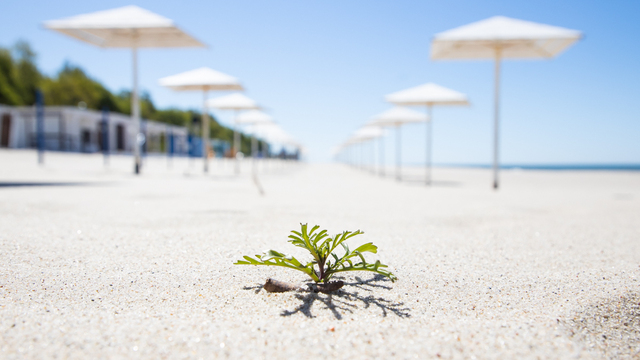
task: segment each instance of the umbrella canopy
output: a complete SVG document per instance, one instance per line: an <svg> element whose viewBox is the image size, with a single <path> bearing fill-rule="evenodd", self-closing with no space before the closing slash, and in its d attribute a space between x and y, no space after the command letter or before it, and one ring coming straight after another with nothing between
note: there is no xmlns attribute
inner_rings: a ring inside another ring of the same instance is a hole
<svg viewBox="0 0 640 360"><path fill-rule="evenodd" d="M428 83L422 85L393 93L385 96L385 100L396 105L405 106L418 106L441 105L469 105L468 100L465 94L449 89L433 83Z"/></svg>
<svg viewBox="0 0 640 360"><path fill-rule="evenodd" d="M495 47L501 47L501 58L551 58L559 54L582 37L581 32L569 29L499 16L487 19L436 34L433 40L430 56L434 59L495 59Z"/></svg>
<svg viewBox="0 0 640 360"><path fill-rule="evenodd" d="M388 126L397 126L401 125L405 123L412 123L423 122L428 121L428 117L424 114L404 107L397 106L383 112L373 117L369 125Z"/></svg>
<svg viewBox="0 0 640 360"><path fill-rule="evenodd" d="M257 109L261 108L256 101L240 93L235 93L220 97L207 100L207 106L223 110L234 110Z"/></svg>
<svg viewBox="0 0 640 360"><path fill-rule="evenodd" d="M249 132L263 138L269 142L279 143L285 145L292 145L296 146L299 145L292 137L283 130L280 126L275 123L257 123L249 126Z"/></svg>
<svg viewBox="0 0 640 360"><path fill-rule="evenodd" d="M245 112L241 113L236 119L236 123L241 124L252 124L259 125L268 124L273 122L273 118L269 115L261 111L257 110L252 110Z"/></svg>
<svg viewBox="0 0 640 360"><path fill-rule="evenodd" d="M499 95L500 63L502 58L525 59L523 58L538 59L551 58L559 54L582 37L581 32L564 28L504 17L498 16L436 34L432 42L431 59L494 59L495 63L494 134L494 143L493 170L494 178L493 185L494 189L498 189L499 117Z"/></svg>
<svg viewBox="0 0 640 360"><path fill-rule="evenodd" d="M138 95L137 64L137 48L189 47L202 47L206 46L177 27L171 20L136 6L128 6L119 8L85 14L57 20L44 21L44 27L103 48L132 48L133 65L132 118L137 135L134 145L135 162L133 171L138 174L141 167L140 149L142 144L143 136L140 132L140 113Z"/></svg>
<svg viewBox="0 0 640 360"><path fill-rule="evenodd" d="M200 68L184 72L159 79L159 84L177 91L203 91L212 90L223 91L244 90L239 80L234 77L207 67Z"/></svg>
<svg viewBox="0 0 640 360"><path fill-rule="evenodd" d="M144 48L173 47L202 47L206 46L177 27L172 20L136 6L132 5L123 7L44 22L45 27L94 45L105 48L129 48L133 47Z"/></svg>
<svg viewBox="0 0 640 360"><path fill-rule="evenodd" d="M365 141L373 139L380 137L384 135L384 130L379 126L371 125L367 125L357 130L354 134L351 139L355 141Z"/></svg>
<svg viewBox="0 0 640 360"><path fill-rule="evenodd" d="M207 104L208 91L211 90L223 91L228 90L243 90L242 86L237 78L206 67L196 69L159 79L159 84L177 91L203 91L202 130L202 148L204 167L204 171L208 172L209 129L209 122Z"/></svg>
<svg viewBox="0 0 640 360"><path fill-rule="evenodd" d="M433 83L429 83L422 85L390 94L385 97L385 100L396 105L413 106L426 106L429 119L432 120L432 107L435 105L453 105L464 106L469 104L466 95ZM432 121L426 122L426 159L425 163L426 175L426 184L431 185L431 165Z"/></svg>

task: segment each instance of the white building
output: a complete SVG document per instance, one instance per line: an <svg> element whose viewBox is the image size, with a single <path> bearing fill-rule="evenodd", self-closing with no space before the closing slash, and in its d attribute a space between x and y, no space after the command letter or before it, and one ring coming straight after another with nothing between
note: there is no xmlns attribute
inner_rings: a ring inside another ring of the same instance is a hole
<svg viewBox="0 0 640 360"><path fill-rule="evenodd" d="M67 106L53 106L44 108L44 128L45 150L80 152L95 152L104 150L103 143L105 139L103 131L103 112ZM37 148L36 111L35 106L19 107L0 105L0 147L13 148ZM154 153L165 153L170 151L174 154L187 154L189 148L187 128L143 119L141 123L141 132L145 135L146 141L143 147L145 152ZM118 113L107 112L107 139L109 153L132 153L136 134L133 123L130 116Z"/></svg>

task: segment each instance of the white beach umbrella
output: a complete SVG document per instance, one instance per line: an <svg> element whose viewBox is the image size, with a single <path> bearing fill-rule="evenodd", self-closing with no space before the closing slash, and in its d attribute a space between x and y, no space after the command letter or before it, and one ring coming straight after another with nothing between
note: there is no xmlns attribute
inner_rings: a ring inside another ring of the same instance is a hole
<svg viewBox="0 0 640 360"><path fill-rule="evenodd" d="M431 59L493 59L495 63L494 137L494 147L493 166L494 178L493 186L496 190L499 186L498 177L499 162L498 158L499 122L499 92L500 64L502 59L547 59L556 56L582 37L581 32L564 28L498 16L449 30L435 35L432 44Z"/></svg>
<svg viewBox="0 0 640 360"><path fill-rule="evenodd" d="M48 21L44 22L44 27L64 34L85 42L104 48L131 48L133 57L132 117L137 135L134 149L135 159L135 174L139 173L141 165L140 152L141 139L140 128L140 115L138 95L137 62L137 52L139 48L188 47L206 47L200 42L177 27L172 20L136 6L126 6L119 8L85 14L62 19Z"/></svg>
<svg viewBox="0 0 640 360"><path fill-rule="evenodd" d="M230 110L234 111L234 139L233 144L234 154L238 153L240 149L240 134L238 131L237 119L239 111L257 109L261 108L254 100L242 94L236 93L216 98L210 99L208 101L209 106L222 110ZM236 156L235 165L235 171L237 175L240 171L240 166L238 158Z"/></svg>
<svg viewBox="0 0 640 360"><path fill-rule="evenodd" d="M379 126L367 125L357 130L354 134L353 138L361 141L365 141L373 139L380 137L384 135L383 129Z"/></svg>
<svg viewBox="0 0 640 360"><path fill-rule="evenodd" d="M223 110L240 110L255 109L259 109L260 107L257 102L243 94L239 93L231 94L207 100L207 106Z"/></svg>
<svg viewBox="0 0 640 360"><path fill-rule="evenodd" d="M265 123L252 124L248 124L244 129L245 132L253 136L253 140L258 141L262 141L264 146L263 149L267 148L266 147L267 140L264 134L267 128L272 126L276 126L274 122L263 122ZM254 146L252 141L252 154L254 151L253 146Z"/></svg>
<svg viewBox="0 0 640 360"><path fill-rule="evenodd" d="M159 79L159 84L177 91L203 91L202 130L202 147L204 166L204 171L208 173L208 155L209 133L209 122L207 102L208 91L218 91L243 90L242 86L237 78L206 67L196 69Z"/></svg>
<svg viewBox="0 0 640 360"><path fill-rule="evenodd" d="M236 123L250 125L258 127L264 127L264 125L273 124L273 118L269 115L259 110L251 110L242 113L236 117ZM255 135L252 138L252 158L255 159L257 154L257 139Z"/></svg>
<svg viewBox="0 0 640 360"><path fill-rule="evenodd" d="M432 130L432 107L435 105L469 105L466 95L433 83L428 83L419 86L393 93L386 96L385 100L396 105L407 106L426 106L428 116L430 120L426 122L426 160L425 164L426 168L426 184L430 186L431 180L431 164Z"/></svg>
<svg viewBox="0 0 640 360"><path fill-rule="evenodd" d="M273 126L275 127L278 126L276 123L264 123L262 124L253 124L247 125L244 129L246 133L266 139L266 135L269 131L269 128Z"/></svg>
<svg viewBox="0 0 640 360"><path fill-rule="evenodd" d="M394 126L396 129L396 179L401 181L401 138L400 125L407 123L412 123L425 122L429 121L429 117L422 113L403 107L396 106L374 117L370 123L370 125L389 126Z"/></svg>
<svg viewBox="0 0 640 360"><path fill-rule="evenodd" d="M252 110L241 113L237 116L235 122L239 124L257 125L261 125L273 123L273 118L269 115L259 110Z"/></svg>
<svg viewBox="0 0 640 360"><path fill-rule="evenodd" d="M369 124L370 125L375 125L387 127L390 126L399 126L408 123L416 123L428 121L429 117L424 114L407 108L406 107L396 106L381 113L373 117Z"/></svg>

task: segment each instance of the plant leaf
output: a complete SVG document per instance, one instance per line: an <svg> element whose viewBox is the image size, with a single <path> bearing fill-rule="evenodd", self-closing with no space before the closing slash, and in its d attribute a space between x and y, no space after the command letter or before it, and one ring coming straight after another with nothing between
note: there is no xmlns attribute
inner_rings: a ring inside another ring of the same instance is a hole
<svg viewBox="0 0 640 360"><path fill-rule="evenodd" d="M366 252L377 253L377 246L370 242L360 246L353 251L356 252L362 252L360 253Z"/></svg>

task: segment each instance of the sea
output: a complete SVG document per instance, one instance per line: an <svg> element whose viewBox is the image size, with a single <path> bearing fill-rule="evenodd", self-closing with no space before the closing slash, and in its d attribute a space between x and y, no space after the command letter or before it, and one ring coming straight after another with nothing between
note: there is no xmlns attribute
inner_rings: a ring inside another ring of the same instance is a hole
<svg viewBox="0 0 640 360"><path fill-rule="evenodd" d="M621 164L617 163L611 163L607 164L501 164L500 169L512 169L535 170L571 171L581 170L588 171L640 171L640 163L625 163ZM435 166L450 167L461 167L484 168L492 168L492 164L435 164Z"/></svg>

